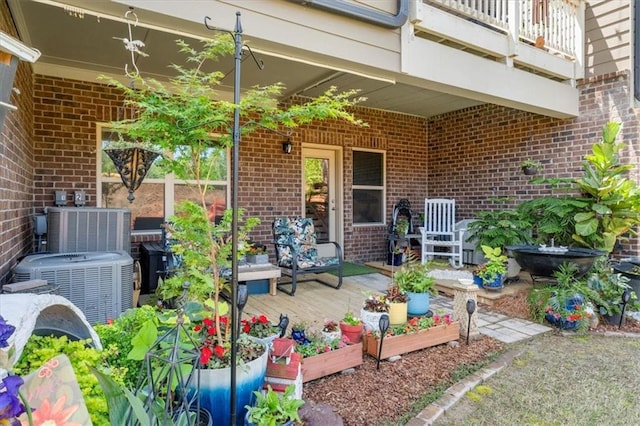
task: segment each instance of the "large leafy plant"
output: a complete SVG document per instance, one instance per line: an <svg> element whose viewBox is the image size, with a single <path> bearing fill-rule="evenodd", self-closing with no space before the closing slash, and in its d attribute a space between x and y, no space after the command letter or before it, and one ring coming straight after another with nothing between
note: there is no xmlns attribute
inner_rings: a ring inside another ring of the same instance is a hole
<svg viewBox="0 0 640 426"><path fill-rule="evenodd" d="M602 142L593 145L592 154L585 156L586 160L583 164L584 176L575 182L579 189L588 196L588 205L575 215L575 233L573 238L584 246L602 250L608 253L612 252L618 239L625 234L637 235L635 228L640 222L640 191L635 182L628 178L628 172L635 167L630 164L621 164L617 154L624 148L624 144L615 142L621 128L621 123L609 122L604 127L602 133Z"/></svg>
<svg viewBox="0 0 640 426"><path fill-rule="evenodd" d="M521 244L528 244L532 241L531 230L532 224L527 216L519 211L511 209L498 210L479 212L476 216L475 220L468 225L468 230L470 234L468 241L476 241L478 249L484 246L505 248L505 246Z"/></svg>

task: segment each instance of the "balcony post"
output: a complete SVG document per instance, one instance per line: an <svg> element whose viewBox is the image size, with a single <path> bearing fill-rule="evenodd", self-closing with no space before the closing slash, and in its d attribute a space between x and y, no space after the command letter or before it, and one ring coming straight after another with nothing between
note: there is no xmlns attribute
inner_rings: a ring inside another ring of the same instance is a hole
<svg viewBox="0 0 640 426"><path fill-rule="evenodd" d="M507 2L508 29L509 27L508 36L508 48L507 55L505 59L507 67L513 67L513 57L518 55L519 32L521 15L520 10L520 0L517 1Z"/></svg>

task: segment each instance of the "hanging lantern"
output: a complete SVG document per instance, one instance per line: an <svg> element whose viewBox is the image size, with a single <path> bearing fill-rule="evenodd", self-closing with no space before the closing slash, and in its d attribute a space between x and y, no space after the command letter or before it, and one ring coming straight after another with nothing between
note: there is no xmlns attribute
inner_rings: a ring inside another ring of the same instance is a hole
<svg viewBox="0 0 640 426"><path fill-rule="evenodd" d="M139 187L143 181L154 161L159 155L159 153L141 147L134 146L125 148L108 148L103 150L112 160L121 178L124 185L128 190L129 194L127 198L131 204L135 198L133 194Z"/></svg>

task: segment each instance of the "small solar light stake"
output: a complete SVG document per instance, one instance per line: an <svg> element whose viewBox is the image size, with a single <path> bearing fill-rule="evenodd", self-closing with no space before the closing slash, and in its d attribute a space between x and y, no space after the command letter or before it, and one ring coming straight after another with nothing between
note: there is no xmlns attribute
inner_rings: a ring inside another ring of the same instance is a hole
<svg viewBox="0 0 640 426"><path fill-rule="evenodd" d="M626 287L622 295L622 311L620 316L619 325L619 329L621 328L627 303L629 302L631 295L631 287Z"/></svg>
<svg viewBox="0 0 640 426"><path fill-rule="evenodd" d="M468 315L468 322L467 333L466 342L467 346L469 345L470 327L472 314L475 312L476 308L476 304L475 300L471 299L468 299L466 303L466 308Z"/></svg>
<svg viewBox="0 0 640 426"><path fill-rule="evenodd" d="M249 295L248 290L246 283L238 285L237 301L236 305L238 309L238 319L240 319L242 315L242 312L248 300ZM238 320L237 333L239 336L240 332L241 322Z"/></svg>
<svg viewBox="0 0 640 426"><path fill-rule="evenodd" d="M390 326L389 315L385 313L386 314L382 314L379 320L379 327L381 335L380 338L380 343L377 360L377 365L376 369L379 370L380 361L382 350L383 341L386 334Z"/></svg>

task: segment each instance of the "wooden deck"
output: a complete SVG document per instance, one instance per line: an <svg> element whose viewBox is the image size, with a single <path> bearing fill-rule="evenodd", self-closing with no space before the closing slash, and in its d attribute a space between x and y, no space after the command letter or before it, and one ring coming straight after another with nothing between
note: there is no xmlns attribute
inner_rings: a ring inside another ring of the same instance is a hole
<svg viewBox="0 0 640 426"><path fill-rule="evenodd" d="M243 311L243 317L263 314L277 324L280 314L285 314L289 317L290 325L303 320L312 329L320 330L325 319L340 320L349 309L358 317L361 306L367 295L375 290L359 285L345 276L342 286L339 290L326 286L316 281L310 281L298 282L295 296L290 296L280 291L274 296L267 294L250 295L248 302ZM323 280L337 283L337 277L330 274L320 274Z"/></svg>
<svg viewBox="0 0 640 426"><path fill-rule="evenodd" d="M295 296L290 296L278 290L276 297L268 294L250 295L249 300L243 311L243 317L263 314L277 324L280 314L288 315L291 325L302 320L312 329L320 330L325 319L340 320L349 309L358 317L361 306L367 295L376 291L374 286L369 287L360 284L350 277L344 277L341 289L337 290L314 281L299 282ZM500 298L532 287L530 276L526 273L521 272L519 282L507 284L501 291L489 291L482 289L478 294L478 301L483 304L490 305ZM453 296L452 285L458 282L451 280L437 279L436 284L441 295ZM337 278L329 274L321 274L322 279L332 282L337 282ZM379 271L386 275L391 271Z"/></svg>

